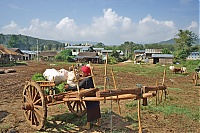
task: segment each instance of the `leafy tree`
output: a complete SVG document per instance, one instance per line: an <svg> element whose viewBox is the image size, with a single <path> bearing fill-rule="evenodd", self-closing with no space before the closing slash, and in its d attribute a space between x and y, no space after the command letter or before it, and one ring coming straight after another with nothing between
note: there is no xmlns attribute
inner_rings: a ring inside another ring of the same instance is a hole
<svg viewBox="0 0 200 133"><path fill-rule="evenodd" d="M191 47L195 42L198 38L198 37L194 32L187 30L179 30L179 32L174 39L176 44L175 43L176 47L176 50L180 49L181 47L181 49Z"/></svg>
<svg viewBox="0 0 200 133"><path fill-rule="evenodd" d="M1 32L0 37L0 44L3 44L5 42L5 38L3 34Z"/></svg>
<svg viewBox="0 0 200 133"><path fill-rule="evenodd" d="M105 48L105 45L102 43L100 42L95 45L93 46L96 48Z"/></svg>
<svg viewBox="0 0 200 133"><path fill-rule="evenodd" d="M179 31L178 35L177 33L174 39L175 41L175 50L174 54L176 59L179 60L183 60L188 56L191 51L192 53L192 43L193 45L198 38L198 36L194 33L192 31L186 30L179 30Z"/></svg>
<svg viewBox="0 0 200 133"><path fill-rule="evenodd" d="M8 42L8 47L11 48L17 48L18 47L20 43L17 35L12 35L9 41Z"/></svg>
<svg viewBox="0 0 200 133"><path fill-rule="evenodd" d="M111 54L112 57L119 58L119 53L115 50L113 50Z"/></svg>
<svg viewBox="0 0 200 133"><path fill-rule="evenodd" d="M165 48L164 49L163 48L161 52L164 54L171 54L171 51L169 49Z"/></svg>
<svg viewBox="0 0 200 133"><path fill-rule="evenodd" d="M67 61L70 60L71 57L69 56L72 56L72 51L68 49L69 50L64 50L59 53L55 58L58 60L64 61L67 60ZM70 58L69 59L69 57L70 57Z"/></svg>

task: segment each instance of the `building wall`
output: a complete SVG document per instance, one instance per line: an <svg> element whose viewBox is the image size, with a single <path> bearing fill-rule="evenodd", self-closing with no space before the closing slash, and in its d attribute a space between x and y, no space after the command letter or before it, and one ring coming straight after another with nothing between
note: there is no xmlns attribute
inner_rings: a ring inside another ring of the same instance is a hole
<svg viewBox="0 0 200 133"><path fill-rule="evenodd" d="M191 52L189 56L186 58L189 60L200 60L200 52Z"/></svg>
<svg viewBox="0 0 200 133"><path fill-rule="evenodd" d="M173 59L169 58L159 58L159 63L162 64L172 64L173 63Z"/></svg>

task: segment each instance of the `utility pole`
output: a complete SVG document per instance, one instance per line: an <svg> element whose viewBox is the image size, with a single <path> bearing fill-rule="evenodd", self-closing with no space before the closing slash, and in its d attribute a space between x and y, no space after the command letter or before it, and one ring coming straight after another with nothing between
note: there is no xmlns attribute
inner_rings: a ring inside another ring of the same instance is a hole
<svg viewBox="0 0 200 133"><path fill-rule="evenodd" d="M37 62L39 62L38 49L38 38L37 41Z"/></svg>

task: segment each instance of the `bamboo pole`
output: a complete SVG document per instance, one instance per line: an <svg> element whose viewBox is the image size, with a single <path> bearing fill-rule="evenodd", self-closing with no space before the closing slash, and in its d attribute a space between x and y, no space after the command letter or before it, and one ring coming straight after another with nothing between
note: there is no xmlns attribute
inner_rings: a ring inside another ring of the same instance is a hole
<svg viewBox="0 0 200 133"><path fill-rule="evenodd" d="M77 80L76 72L75 71L74 65L72 65L74 74L77 87L78 93L79 94L80 93L79 84L79 80Z"/></svg>
<svg viewBox="0 0 200 133"><path fill-rule="evenodd" d="M140 98L138 101L138 121L139 129L139 133L142 133L142 127L141 122L141 118L140 105Z"/></svg>
<svg viewBox="0 0 200 133"><path fill-rule="evenodd" d="M165 81L166 74L166 70L164 68L164 72L162 85L164 85ZM166 100L167 91L168 90L163 91L165 92L165 98Z"/></svg>
<svg viewBox="0 0 200 133"><path fill-rule="evenodd" d="M166 73L166 70L164 70L163 76L162 85L164 85ZM161 96L160 102L162 102L163 92L163 90L161 90L161 94L160 98Z"/></svg>
<svg viewBox="0 0 200 133"><path fill-rule="evenodd" d="M113 70L111 67L111 72L114 84L115 89L117 90L117 88L114 75ZM121 111L118 97L117 95L117 98L118 110L121 115Z"/></svg>
<svg viewBox="0 0 200 133"><path fill-rule="evenodd" d="M106 91L107 79L107 64L108 56L108 52L106 55L105 69L104 82L104 91ZM106 102L106 98L104 98L104 104Z"/></svg>
<svg viewBox="0 0 200 133"><path fill-rule="evenodd" d="M156 90L156 106L158 104L159 98L159 90ZM158 86L158 80L156 80L156 86Z"/></svg>
<svg viewBox="0 0 200 133"><path fill-rule="evenodd" d="M94 77L93 68L91 67L92 65L90 61L89 61L91 73L92 79L93 80L94 88L96 88L95 80Z"/></svg>
<svg viewBox="0 0 200 133"><path fill-rule="evenodd" d="M104 81L104 91L106 91L107 78L107 64L108 56L108 52L106 55L105 70Z"/></svg>

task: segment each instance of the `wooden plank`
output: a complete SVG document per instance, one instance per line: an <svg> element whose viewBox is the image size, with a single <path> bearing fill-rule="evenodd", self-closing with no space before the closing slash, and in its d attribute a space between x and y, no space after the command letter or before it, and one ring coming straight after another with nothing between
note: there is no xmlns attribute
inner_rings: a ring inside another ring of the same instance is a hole
<svg viewBox="0 0 200 133"><path fill-rule="evenodd" d="M128 94L118 95L118 98L117 96L103 97L85 97L81 99L82 98L79 98L75 97L77 98L73 98L67 97L63 98L63 101L81 101L79 100L86 101L102 101L106 99L107 100L120 100L135 99L140 99L150 97L152 97L156 95L153 91L153 93L145 93L141 95Z"/></svg>
<svg viewBox="0 0 200 133"><path fill-rule="evenodd" d="M164 90L168 88L164 85L160 85L162 86L145 86L144 88L144 92L155 91L160 90Z"/></svg>
<svg viewBox="0 0 200 133"><path fill-rule="evenodd" d="M114 89L110 90L98 91L96 94L97 97L104 97L115 96L125 94L132 94L137 95L142 94L142 92L141 88L137 88L133 89L119 89L121 90L117 89L119 90Z"/></svg>
<svg viewBox="0 0 200 133"><path fill-rule="evenodd" d="M79 98L89 96L96 96L96 92L100 90L97 88L91 88L89 89L84 89L80 90L80 91L78 95Z"/></svg>

